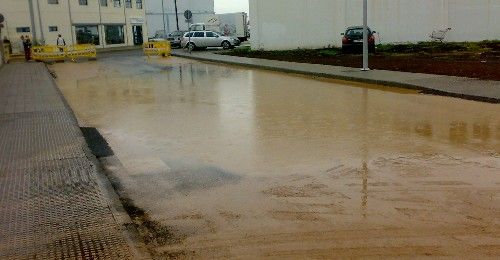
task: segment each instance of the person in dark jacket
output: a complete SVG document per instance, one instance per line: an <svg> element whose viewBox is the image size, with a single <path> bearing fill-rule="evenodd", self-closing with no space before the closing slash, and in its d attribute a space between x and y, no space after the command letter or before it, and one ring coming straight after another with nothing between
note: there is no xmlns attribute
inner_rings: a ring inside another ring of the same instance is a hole
<svg viewBox="0 0 500 260"><path fill-rule="evenodd" d="M30 39L27 35L25 38L24 36L23 44L25 55L25 60L27 61L31 60L31 50L32 44ZM23 39L22 37L21 39Z"/></svg>

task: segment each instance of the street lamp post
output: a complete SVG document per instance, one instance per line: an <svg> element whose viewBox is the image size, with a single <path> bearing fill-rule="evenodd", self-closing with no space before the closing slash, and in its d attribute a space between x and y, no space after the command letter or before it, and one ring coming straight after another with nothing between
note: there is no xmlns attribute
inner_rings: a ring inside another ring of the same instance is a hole
<svg viewBox="0 0 500 260"><path fill-rule="evenodd" d="M369 54L368 39L368 7L367 0L363 0L363 67L362 71L369 71L369 62L368 58Z"/></svg>
<svg viewBox="0 0 500 260"><path fill-rule="evenodd" d="M180 30L179 26L179 22L178 11L177 0L174 0L175 11L176 19L176 26L178 32Z"/></svg>
<svg viewBox="0 0 500 260"><path fill-rule="evenodd" d="M161 0L162 10L162 17L163 25L164 33L166 36L167 32L166 27L165 15L164 0ZM170 31L170 28L169 29Z"/></svg>

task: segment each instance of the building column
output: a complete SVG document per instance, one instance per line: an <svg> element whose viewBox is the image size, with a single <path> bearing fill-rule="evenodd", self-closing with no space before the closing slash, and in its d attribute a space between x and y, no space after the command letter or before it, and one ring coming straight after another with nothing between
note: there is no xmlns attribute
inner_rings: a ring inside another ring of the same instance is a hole
<svg viewBox="0 0 500 260"><path fill-rule="evenodd" d="M39 0L35 0L37 1L37 6L39 22L40 33L41 39L44 44L46 44L46 40L44 36L43 26L41 14Z"/></svg>
<svg viewBox="0 0 500 260"><path fill-rule="evenodd" d="M31 40L35 40L37 37L35 23L34 13L33 0L28 0L29 10L30 19L31 23L31 31L33 39Z"/></svg>

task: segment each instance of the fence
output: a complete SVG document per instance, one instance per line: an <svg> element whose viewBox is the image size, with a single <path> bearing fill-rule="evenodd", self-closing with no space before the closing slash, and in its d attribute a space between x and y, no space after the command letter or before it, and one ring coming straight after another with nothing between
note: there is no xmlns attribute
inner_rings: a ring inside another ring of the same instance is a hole
<svg viewBox="0 0 500 260"><path fill-rule="evenodd" d="M161 41L157 42L147 42L143 44L144 52L145 55L149 57L152 56L163 56L163 57L172 55L171 54L171 47L170 42L166 41Z"/></svg>
<svg viewBox="0 0 500 260"><path fill-rule="evenodd" d="M67 58L74 60L78 58L96 58L96 49L95 45L89 44L78 44L80 45L60 46L50 45L40 46L36 46L32 47L32 59L38 61L57 61L64 60Z"/></svg>

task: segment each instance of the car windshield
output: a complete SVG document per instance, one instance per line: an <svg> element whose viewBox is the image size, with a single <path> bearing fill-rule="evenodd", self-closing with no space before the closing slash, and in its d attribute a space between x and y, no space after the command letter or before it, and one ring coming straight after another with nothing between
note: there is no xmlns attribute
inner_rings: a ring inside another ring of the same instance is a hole
<svg viewBox="0 0 500 260"><path fill-rule="evenodd" d="M347 36L358 37L362 37L363 35L363 28L353 28L355 29L351 29L347 30L346 34ZM369 34L371 33L370 30L368 30Z"/></svg>

